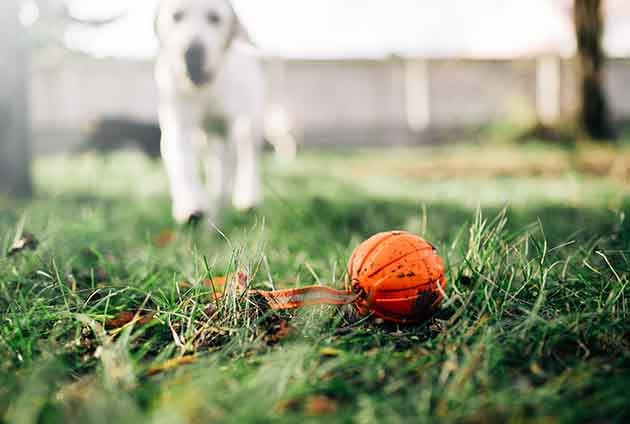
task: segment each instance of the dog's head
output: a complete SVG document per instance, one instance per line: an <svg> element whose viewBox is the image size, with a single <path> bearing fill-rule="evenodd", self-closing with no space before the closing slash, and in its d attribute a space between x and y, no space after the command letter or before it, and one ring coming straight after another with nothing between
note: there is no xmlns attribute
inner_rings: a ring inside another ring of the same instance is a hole
<svg viewBox="0 0 630 424"><path fill-rule="evenodd" d="M220 68L226 53L236 38L241 38L249 42L249 37L228 0L162 0L158 8L156 20L156 31L161 47L161 55L165 55L167 59L175 68L178 75L189 80L194 86L202 86L212 81Z"/></svg>

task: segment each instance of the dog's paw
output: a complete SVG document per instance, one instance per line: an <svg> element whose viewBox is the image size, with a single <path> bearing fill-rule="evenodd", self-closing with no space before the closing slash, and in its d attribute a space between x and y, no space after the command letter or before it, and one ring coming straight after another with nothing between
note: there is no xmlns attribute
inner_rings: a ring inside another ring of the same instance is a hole
<svg viewBox="0 0 630 424"><path fill-rule="evenodd" d="M262 203L262 195L258 190L249 192L237 190L233 196L232 202L235 209L239 211L245 211L259 207Z"/></svg>
<svg viewBox="0 0 630 424"><path fill-rule="evenodd" d="M217 225L218 215L213 209L207 209L205 210L197 210L187 215L176 220L182 227L195 230L200 229L212 229Z"/></svg>
<svg viewBox="0 0 630 424"><path fill-rule="evenodd" d="M205 213L201 211L198 211L191 214L186 221L185 225L188 227L192 228L196 228L203 222L205 217Z"/></svg>
<svg viewBox="0 0 630 424"><path fill-rule="evenodd" d="M200 202L182 202L180 198L179 201L173 201L172 213L173 217L177 223L186 225L191 221L200 221L203 217L208 215L208 208Z"/></svg>

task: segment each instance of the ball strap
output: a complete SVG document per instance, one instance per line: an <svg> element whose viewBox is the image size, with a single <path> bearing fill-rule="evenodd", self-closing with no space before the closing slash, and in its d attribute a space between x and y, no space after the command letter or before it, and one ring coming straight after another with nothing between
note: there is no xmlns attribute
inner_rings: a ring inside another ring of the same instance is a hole
<svg viewBox="0 0 630 424"><path fill-rule="evenodd" d="M307 305L344 305L354 303L357 299L359 295L346 291L338 290L323 286L315 285L300 288L270 291L258 290L254 291L254 293L263 297L271 309L278 310L295 309Z"/></svg>

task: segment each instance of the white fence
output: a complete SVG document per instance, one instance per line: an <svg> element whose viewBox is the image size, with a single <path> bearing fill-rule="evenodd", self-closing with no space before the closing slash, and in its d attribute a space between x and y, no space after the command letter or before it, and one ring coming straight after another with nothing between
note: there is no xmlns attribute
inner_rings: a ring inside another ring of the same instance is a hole
<svg viewBox="0 0 630 424"><path fill-rule="evenodd" d="M519 122L536 120L550 121L572 114L576 103L575 73L573 63L553 58L509 60L408 60L393 58L383 61L353 60L321 61L268 59L267 64L271 102L284 108L289 115L296 137L306 145L340 145L353 144L374 145L423 143L428 140L427 130L475 126L503 119ZM156 93L152 76L152 64L147 62L120 62L73 56L55 65L39 65L34 68L31 89L33 127L37 136L36 152L64 150L80 142L82 133L94 119L105 116L122 116L151 121L156 119ZM606 80L612 111L617 119L630 118L630 60L611 60Z"/></svg>

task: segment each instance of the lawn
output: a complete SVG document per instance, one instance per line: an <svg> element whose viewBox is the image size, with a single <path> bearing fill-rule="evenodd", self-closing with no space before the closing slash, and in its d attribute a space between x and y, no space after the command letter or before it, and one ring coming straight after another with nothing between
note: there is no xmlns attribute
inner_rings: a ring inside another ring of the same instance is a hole
<svg viewBox="0 0 630 424"><path fill-rule="evenodd" d="M280 164L266 157L265 206L247 213L226 212L217 230L178 228L172 223L162 167L130 151L109 156L52 157L38 160L35 167L38 196L33 201L0 199L0 422L134 422L361 422L626 422L630 417L630 222L630 155L626 149L589 148L582 150L530 146L489 145L379 151L305 152L294 164ZM273 313L235 287L234 273L246 274L249 286L264 289L321 283L343 288L345 264L354 246L375 232L404 228L430 239L448 265L446 299L433 319L417 326L396 326L357 317L351 307L313 306L294 312ZM225 292L217 301L215 291L223 276L228 276ZM5 255L21 237L27 246Z"/></svg>

